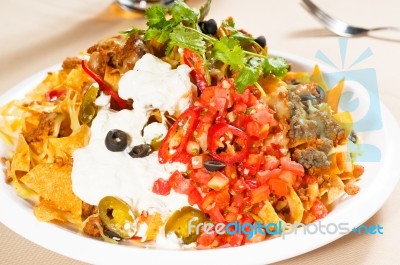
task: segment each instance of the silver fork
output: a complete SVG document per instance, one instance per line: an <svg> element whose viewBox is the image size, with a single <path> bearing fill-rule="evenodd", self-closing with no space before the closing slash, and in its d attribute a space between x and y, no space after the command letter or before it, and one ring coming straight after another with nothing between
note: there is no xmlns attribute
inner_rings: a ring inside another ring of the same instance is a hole
<svg viewBox="0 0 400 265"><path fill-rule="evenodd" d="M368 28L370 29L365 28L357 27L349 25L346 23L337 19L333 18L318 7L314 3L309 0L303 0L304 6L310 13L328 29L336 34L340 36L347 37L351 37L367 35L371 32L387 30L400 32L400 27L384 27Z"/></svg>

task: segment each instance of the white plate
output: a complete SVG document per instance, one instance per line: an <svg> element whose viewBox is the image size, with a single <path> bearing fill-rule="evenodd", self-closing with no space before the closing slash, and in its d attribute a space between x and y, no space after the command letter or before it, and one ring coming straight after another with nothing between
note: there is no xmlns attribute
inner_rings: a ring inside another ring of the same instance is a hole
<svg viewBox="0 0 400 265"><path fill-rule="evenodd" d="M277 238L263 242L234 248L190 251L164 250L156 250L115 245L92 239L62 227L47 223L37 221L29 204L17 196L12 187L4 183L2 173L0 173L0 221L18 234L50 250L75 259L96 264L113 264L130 262L134 264L144 261L148 264L158 264L164 261L170 261L176 264L209 264L219 262L226 264L262 264L279 261L305 253L327 244L344 235L338 234L321 234L305 235L301 233L286 236L285 239ZM355 197L344 197L327 217L321 220L321 225L347 223L349 228L357 227L366 221L381 208L397 184L400 174L395 160L400 144L400 129L392 115L382 103L380 107L384 129L363 133L362 137L365 142L377 146L381 152L381 162L363 163L365 171L359 184L361 190ZM39 83L45 76L47 72L57 69L59 65L45 70L27 79L1 96L0 106L12 99L21 97ZM271 52L271 54L282 56L292 63L295 70L301 70L310 72L316 63L300 57L280 52ZM356 96L360 98L360 102L369 102L364 98L366 93L359 93L354 89ZM320 66L323 72L333 72L331 68ZM4 152L4 147L0 147L0 154ZM348 91L353 89L347 86Z"/></svg>

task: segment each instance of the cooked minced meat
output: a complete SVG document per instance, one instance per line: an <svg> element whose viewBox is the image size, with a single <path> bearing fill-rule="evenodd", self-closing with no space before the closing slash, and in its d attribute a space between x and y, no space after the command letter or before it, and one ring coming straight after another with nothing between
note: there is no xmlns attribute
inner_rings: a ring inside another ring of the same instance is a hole
<svg viewBox="0 0 400 265"><path fill-rule="evenodd" d="M293 154L293 158L298 162L303 165L305 169L311 169L313 168L318 169L325 168L329 167L331 163L328 159L327 154L326 154L322 151L320 151L315 148L308 148L301 150L299 149L295 150Z"/></svg>
<svg viewBox="0 0 400 265"><path fill-rule="evenodd" d="M289 104L291 117L290 120L290 129L288 135L293 142L305 140L305 144L296 147L292 154L294 159L298 162L303 165L309 174L315 173L320 169L329 167L331 162L328 155L333 146L341 144L345 141L345 131L342 125L335 121L332 116L324 111L319 110L319 104L323 101L319 93L316 85L309 85L300 84L289 90Z"/></svg>
<svg viewBox="0 0 400 265"><path fill-rule="evenodd" d="M75 68L77 66L81 64L81 59L77 57L68 57L63 61L62 66L62 68L66 70L70 70Z"/></svg>
<svg viewBox="0 0 400 265"><path fill-rule="evenodd" d="M87 51L90 55L89 65L91 69L97 73L102 76L105 74L105 69L107 65L120 70L122 74L127 71L132 69L137 60L139 60L142 56L148 52L148 48L143 41L138 35L133 35L127 38L125 35L120 35L115 37L99 43L90 47Z"/></svg>
<svg viewBox="0 0 400 265"><path fill-rule="evenodd" d="M39 141L53 134L55 122L58 115L57 113L45 113L41 114L38 126L27 131L24 135L26 142L29 143Z"/></svg>

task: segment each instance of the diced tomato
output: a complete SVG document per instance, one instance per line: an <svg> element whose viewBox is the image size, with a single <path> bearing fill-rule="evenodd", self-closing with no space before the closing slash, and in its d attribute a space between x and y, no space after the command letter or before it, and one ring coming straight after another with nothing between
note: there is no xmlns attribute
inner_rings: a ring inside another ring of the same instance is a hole
<svg viewBox="0 0 400 265"><path fill-rule="evenodd" d="M269 199L270 190L269 189L269 185L265 184L264 184L251 191L251 201L253 204L256 203Z"/></svg>
<svg viewBox="0 0 400 265"><path fill-rule="evenodd" d="M241 234L237 233L233 235L232 236L229 241L229 245L234 246L239 246L243 244L245 238L244 234Z"/></svg>
<svg viewBox="0 0 400 265"><path fill-rule="evenodd" d="M325 217L328 213L328 211L326 207L322 202L321 200L317 199L316 199L313 205L310 210L311 214L315 216L317 220Z"/></svg>
<svg viewBox="0 0 400 265"><path fill-rule="evenodd" d="M247 89L242 93L234 93L233 97L235 102L239 103L243 103L243 104L247 105L248 101L249 101L249 97L250 93L249 89Z"/></svg>
<svg viewBox="0 0 400 265"><path fill-rule="evenodd" d="M202 198L202 196L200 192L195 188L189 193L188 198L188 200L189 204L193 206L195 204L201 206Z"/></svg>
<svg viewBox="0 0 400 265"><path fill-rule="evenodd" d="M239 112L244 113L246 111L247 107L248 106L244 103L237 103L235 104L234 105L233 110L236 112L241 113Z"/></svg>
<svg viewBox="0 0 400 265"><path fill-rule="evenodd" d="M245 190L250 189L249 185L245 182L243 178L238 178L234 183L233 187L232 185L232 190L236 192L241 192Z"/></svg>
<svg viewBox="0 0 400 265"><path fill-rule="evenodd" d="M296 176L293 172L285 170L282 170L279 176L280 179L284 181L290 185L293 185L296 181Z"/></svg>
<svg viewBox="0 0 400 265"><path fill-rule="evenodd" d="M302 176L304 175L304 167L300 164L294 161L293 161L288 157L281 157L280 160L282 169L290 171L297 175Z"/></svg>
<svg viewBox="0 0 400 265"><path fill-rule="evenodd" d="M264 157L264 169L267 170L277 169L280 164L280 160L279 160L274 156L269 155Z"/></svg>
<svg viewBox="0 0 400 265"><path fill-rule="evenodd" d="M236 165L231 164L227 164L224 170L225 175L226 175L228 178L233 179L237 178L237 172Z"/></svg>
<svg viewBox="0 0 400 265"><path fill-rule="evenodd" d="M218 171L212 174L213 177L211 179L208 183L207 186L217 191L223 189L229 182L229 178L222 173Z"/></svg>
<svg viewBox="0 0 400 265"><path fill-rule="evenodd" d="M195 188L189 179L185 179L182 174L179 171L175 171L170 177L168 181L169 185L172 189L178 193L185 194L187 195Z"/></svg>
<svg viewBox="0 0 400 265"><path fill-rule="evenodd" d="M230 200L230 195L228 190L227 188L218 192L216 192L215 199L216 206L220 209L224 209L229 206Z"/></svg>
<svg viewBox="0 0 400 265"><path fill-rule="evenodd" d="M225 216L226 223L227 222L234 222L236 221L238 217L238 213L236 213L228 212Z"/></svg>
<svg viewBox="0 0 400 265"><path fill-rule="evenodd" d="M247 105L250 107L255 105L257 101L257 97L255 97L251 92L249 95L249 99Z"/></svg>
<svg viewBox="0 0 400 265"><path fill-rule="evenodd" d="M261 164L263 161L263 156L259 154L249 154L248 158L247 158L243 164L245 170L246 169L249 171L246 175L252 176L256 174L260 169Z"/></svg>
<svg viewBox="0 0 400 265"><path fill-rule="evenodd" d="M217 206L215 206L206 212L211 216L209 217L217 223L225 223L226 221L224 217L221 212Z"/></svg>
<svg viewBox="0 0 400 265"><path fill-rule="evenodd" d="M269 179L268 183L271 191L279 197L286 196L288 192L288 184L284 181L278 178L273 178Z"/></svg>
<svg viewBox="0 0 400 265"><path fill-rule="evenodd" d="M271 170L259 171L257 174L257 179L260 184L264 184L265 183L271 178L279 178L277 177L281 174L282 170L278 168Z"/></svg>
<svg viewBox="0 0 400 265"><path fill-rule="evenodd" d="M190 174L191 179L195 182L199 183L200 184L207 184L210 180L212 178L211 174L204 169L199 169L201 170L196 170L191 173Z"/></svg>
<svg viewBox="0 0 400 265"><path fill-rule="evenodd" d="M262 109L260 110L259 110L253 114L252 115L253 119L259 123L260 124L266 124L271 122L274 118L272 113L271 113L266 109Z"/></svg>
<svg viewBox="0 0 400 265"><path fill-rule="evenodd" d="M160 178L156 180L153 185L152 192L161 195L166 195L170 194L171 186L170 188L168 180L165 180L161 178Z"/></svg>
<svg viewBox="0 0 400 265"><path fill-rule="evenodd" d="M246 128L246 132L249 136L253 137L257 137L261 130L261 125L259 124L255 121L251 121L247 123Z"/></svg>
<svg viewBox="0 0 400 265"><path fill-rule="evenodd" d="M217 235L215 231L211 230L210 233L205 233L203 232L197 239L197 244L201 245L206 247L212 244L216 238Z"/></svg>

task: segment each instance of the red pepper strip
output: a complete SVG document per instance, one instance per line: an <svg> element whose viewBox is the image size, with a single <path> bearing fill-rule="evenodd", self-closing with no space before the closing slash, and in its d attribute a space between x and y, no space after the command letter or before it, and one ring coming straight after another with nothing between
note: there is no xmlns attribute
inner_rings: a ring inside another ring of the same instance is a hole
<svg viewBox="0 0 400 265"><path fill-rule="evenodd" d="M205 67L204 63L201 58L198 54L188 49L184 49L184 56L183 58L186 65L193 69L190 73L192 78L193 79L194 79L198 88L202 91L208 86L205 75Z"/></svg>
<svg viewBox="0 0 400 265"><path fill-rule="evenodd" d="M102 90L113 98L121 109L132 109L132 106L129 106L126 101L119 96L117 92L112 89L109 84L106 83L100 76L90 69L86 61L82 59L81 63L83 70L99 84L99 86Z"/></svg>
<svg viewBox="0 0 400 265"><path fill-rule="evenodd" d="M215 124L211 126L208 132L208 148L211 154L214 158L218 160L229 164L239 162L244 160L248 156L249 152L249 142L250 138L246 133L238 128L228 124L222 123L218 123L220 124ZM227 152L218 152L220 142L220 138L224 136L226 138L229 133L235 137L236 137L236 143L240 144L242 149L239 151L234 151L233 153Z"/></svg>
<svg viewBox="0 0 400 265"><path fill-rule="evenodd" d="M64 96L65 96L67 91L64 89L54 89L56 90L51 90L46 92L45 95L46 100L50 102L54 101Z"/></svg>
<svg viewBox="0 0 400 265"><path fill-rule="evenodd" d="M166 136L161 143L160 148L158 154L158 158L160 163L165 163L171 161L173 161L180 156L181 153L185 151L186 147L191 135L192 135L198 124L202 108L200 107L190 107L184 112L183 112L170 128ZM179 144L171 150L170 145L171 139L175 142L179 141ZM177 135L182 139L173 139ZM179 136L181 130L183 130L183 135Z"/></svg>

